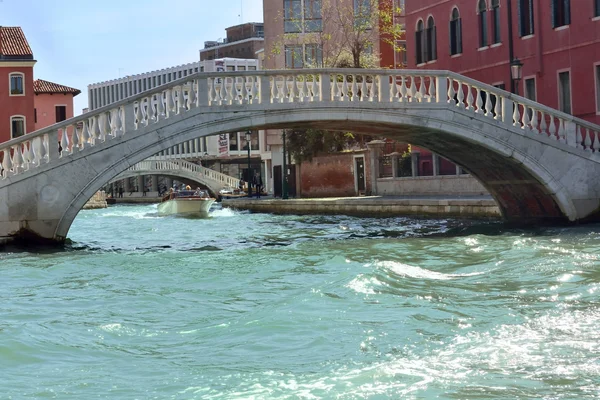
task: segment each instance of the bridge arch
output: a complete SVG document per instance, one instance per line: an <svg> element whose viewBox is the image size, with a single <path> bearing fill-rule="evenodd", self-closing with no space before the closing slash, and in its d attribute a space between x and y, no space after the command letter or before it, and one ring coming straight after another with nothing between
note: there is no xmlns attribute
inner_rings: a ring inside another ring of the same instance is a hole
<svg viewBox="0 0 600 400"><path fill-rule="evenodd" d="M105 140L67 154L58 156L49 151L52 161L35 165L37 173L29 178L26 170L7 178L12 187L23 185L22 194L27 190L39 192L35 200L36 211L50 211L49 202L56 206L49 222L37 221L29 228L43 237L59 241L64 239L72 222L85 203L98 189L135 164L177 144L200 137L250 129L287 128L315 128L350 131L391 138L427 148L462 166L481 182L495 198L505 218L512 221L574 221L597 216L600 194L589 190L590 183L598 183L600 169L597 154L600 131L572 118L521 98L513 100L507 93L445 71L429 77L415 77L413 72L385 73L385 79L372 75L363 77L358 88L355 70L345 71L340 85L338 74L320 75L320 83L311 82L312 89L307 91L308 79L288 81L287 76L298 72L266 72L255 78L243 73L247 97L240 96L238 102L223 89L229 81L232 89L236 84L235 77L199 79L189 86L198 91L208 85L209 99L194 99L194 91L184 97L183 82L174 82L175 87L158 90L98 111L99 116L84 124L84 132L89 127L98 135L99 125L105 131ZM19 141L7 142L18 158L20 149L40 147L34 138L22 148ZM72 147L58 131L64 148ZM71 185L62 185L63 176L69 176ZM291 97L286 88L301 91ZM257 92L258 84L271 90ZM74 138L89 141L84 133ZM488 101L493 95L496 100L495 106ZM0 196L3 189L4 180L0 180ZM544 113L551 115L549 126ZM345 73L352 73L353 79L347 79ZM530 115L541 115L537 122ZM65 122L63 131L73 124ZM217 90L218 81L226 83ZM586 131L584 141L580 126ZM278 81L280 75L284 77L283 84ZM293 100L297 94L303 101Z"/></svg>

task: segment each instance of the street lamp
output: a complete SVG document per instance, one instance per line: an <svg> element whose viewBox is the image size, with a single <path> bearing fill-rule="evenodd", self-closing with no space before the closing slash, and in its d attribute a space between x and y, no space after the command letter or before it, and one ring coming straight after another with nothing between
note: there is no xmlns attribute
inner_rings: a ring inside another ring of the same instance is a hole
<svg viewBox="0 0 600 400"><path fill-rule="evenodd" d="M523 63L517 58L516 58L512 60L510 64L511 68L511 78L514 84L515 88L515 94L519 94L519 87L518 89L519 82L522 78L522 73Z"/></svg>
<svg viewBox="0 0 600 400"><path fill-rule="evenodd" d="M251 178L252 180L251 163L251 157L250 159L251 154L250 152L251 148L250 143L251 145L251 132L249 129L246 133L246 137L248 152L248 178L247 182L248 186L248 197L252 197L252 185Z"/></svg>

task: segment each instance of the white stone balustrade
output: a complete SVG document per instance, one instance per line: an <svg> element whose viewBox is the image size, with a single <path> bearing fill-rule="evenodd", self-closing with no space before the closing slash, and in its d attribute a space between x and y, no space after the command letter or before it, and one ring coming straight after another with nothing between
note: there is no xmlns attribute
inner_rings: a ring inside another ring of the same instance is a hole
<svg viewBox="0 0 600 400"><path fill-rule="evenodd" d="M225 187L238 187L240 180L230 176L196 164L183 160L144 160L132 166L114 179L117 180L134 175L145 174L160 174L181 176L199 181L207 186L216 193L221 189Z"/></svg>
<svg viewBox="0 0 600 400"><path fill-rule="evenodd" d="M111 139L197 107L215 107L243 105L316 102L323 103L361 102L392 103L409 103L415 106L423 102L460 107L497 121L509 130L520 129L523 135L540 135L574 148L597 154L600 150L600 127L569 115L499 89L448 71L395 70L332 70L319 70L198 73L86 114L0 144L1 179L24 173L58 158L63 158Z"/></svg>

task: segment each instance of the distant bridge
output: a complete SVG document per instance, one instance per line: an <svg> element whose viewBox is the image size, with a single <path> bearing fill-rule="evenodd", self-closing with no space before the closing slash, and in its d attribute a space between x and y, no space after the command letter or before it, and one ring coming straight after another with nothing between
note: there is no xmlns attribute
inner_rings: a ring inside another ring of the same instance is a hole
<svg viewBox="0 0 600 400"><path fill-rule="evenodd" d="M114 181L144 175L160 175L179 178L193 181L205 186L215 195L218 195L219 191L226 187L238 188L240 180L230 176L184 160L144 160L127 169L111 181Z"/></svg>
<svg viewBox="0 0 600 400"><path fill-rule="evenodd" d="M177 144L200 137L250 129L285 128L312 128L350 131L385 137L427 148L458 164L478 179L494 197L507 220L528 223L591 220L600 216L600 127L496 88L448 71L320 69L308 70L228 72L195 74L13 140L0 144L2 175L0 185L0 236L33 235L41 239L62 242L77 213L96 191L135 164ZM370 168L376 173L378 166L373 161Z"/></svg>

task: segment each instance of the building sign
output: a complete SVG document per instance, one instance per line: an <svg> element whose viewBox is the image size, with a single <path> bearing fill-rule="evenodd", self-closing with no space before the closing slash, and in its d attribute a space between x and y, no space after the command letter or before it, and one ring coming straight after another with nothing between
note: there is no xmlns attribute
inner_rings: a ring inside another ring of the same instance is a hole
<svg viewBox="0 0 600 400"><path fill-rule="evenodd" d="M229 135L227 134L219 134L219 138L218 142L219 146L219 156L224 156L228 155L229 149Z"/></svg>

